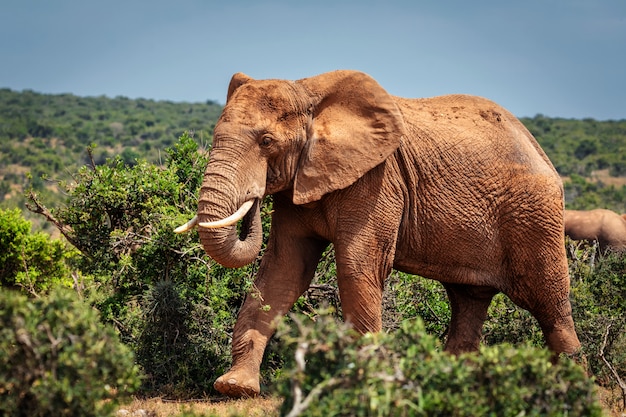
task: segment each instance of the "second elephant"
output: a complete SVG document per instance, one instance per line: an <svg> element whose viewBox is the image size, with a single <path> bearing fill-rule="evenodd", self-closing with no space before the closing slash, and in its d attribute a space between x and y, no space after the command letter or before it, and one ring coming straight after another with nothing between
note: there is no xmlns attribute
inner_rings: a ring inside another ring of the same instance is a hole
<svg viewBox="0 0 626 417"><path fill-rule="evenodd" d="M565 234L574 240L598 241L600 253L604 253L607 249L616 250L626 250L626 215L621 215L606 209L595 209L591 210L565 210L564 216Z"/></svg>

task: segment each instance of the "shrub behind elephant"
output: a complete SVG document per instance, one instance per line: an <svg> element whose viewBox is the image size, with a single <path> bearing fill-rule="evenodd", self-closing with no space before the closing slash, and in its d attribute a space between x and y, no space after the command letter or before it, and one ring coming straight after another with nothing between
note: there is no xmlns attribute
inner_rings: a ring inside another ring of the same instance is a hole
<svg viewBox="0 0 626 417"><path fill-rule="evenodd" d="M214 382L218 391L232 396L253 395L259 392L259 369L266 345L274 330L274 319L285 314L311 283L320 256L330 242L334 245L343 315L360 333L381 331L381 300L385 280L392 268L441 281L447 290L453 312L445 349L454 353L477 350L489 304L496 293L503 292L518 305L529 310L539 321L549 347L555 352L573 352L580 348L571 315L568 272L563 233L563 191L559 176L529 131L509 112L491 101L474 96L456 95L424 99L406 99L390 95L368 75L353 71L336 71L296 81L255 80L243 74L234 74L229 87L227 102L215 128L213 145L200 194L197 216L177 232L198 224L201 242L209 255L225 266L238 267L254 261L262 245L259 203L265 195L274 194L274 210L269 240L254 284L259 293L246 298L233 333L231 370ZM235 223L243 217L240 229Z"/></svg>

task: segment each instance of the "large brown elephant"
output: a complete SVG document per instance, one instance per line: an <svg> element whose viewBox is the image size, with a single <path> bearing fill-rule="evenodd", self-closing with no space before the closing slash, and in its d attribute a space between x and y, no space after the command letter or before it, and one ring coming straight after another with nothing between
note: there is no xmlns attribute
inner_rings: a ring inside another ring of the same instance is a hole
<svg viewBox="0 0 626 417"><path fill-rule="evenodd" d="M295 81L255 80L238 72L229 84L226 106L214 129L214 141L199 198L197 217L176 231L180 232L198 224L201 241L207 253L223 266L239 267L253 261L261 249L262 237L259 203L264 196L273 194L273 213L269 241L254 283L260 294L247 298L239 314L232 338L232 369L214 382L217 390L232 397L259 393L259 370L266 344L274 331L275 319L284 315L309 286L322 252L332 242L335 250L338 283L344 317L360 333L381 331L381 301L385 279L393 268L443 282L453 311L445 348L454 353L477 350L491 298L500 291L534 315L541 326L548 346L555 352L575 352L580 346L574 327L569 299L569 279L563 232L563 192L560 178L533 136L511 113L491 101L474 96L454 95L424 99L408 99L390 95L368 75L353 71L337 71ZM235 223L243 217L240 233Z"/></svg>
<svg viewBox="0 0 626 417"><path fill-rule="evenodd" d="M592 210L565 210L564 216L565 234L572 239L576 240L597 241L600 253L604 253L608 249L621 251L626 249L626 215L621 215L610 210L604 209L596 209Z"/></svg>

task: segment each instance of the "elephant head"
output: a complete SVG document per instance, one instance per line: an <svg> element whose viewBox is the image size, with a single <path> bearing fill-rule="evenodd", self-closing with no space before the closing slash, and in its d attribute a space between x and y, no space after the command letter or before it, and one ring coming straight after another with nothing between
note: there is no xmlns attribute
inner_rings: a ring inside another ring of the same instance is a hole
<svg viewBox="0 0 626 417"><path fill-rule="evenodd" d="M295 81L277 80L255 80L242 73L234 74L229 85L226 105L215 127L213 144L200 193L197 217L186 225L178 228L177 232L186 230L197 223L201 241L206 252L219 263L228 267L240 267L253 261L260 251L262 240L260 213L260 201L264 196L281 192L288 192L294 204L302 205L316 201L326 194L348 187L368 171L382 162L397 149L405 132L402 115L392 97L370 77L364 73L343 70ZM244 218L238 232L237 222Z"/></svg>

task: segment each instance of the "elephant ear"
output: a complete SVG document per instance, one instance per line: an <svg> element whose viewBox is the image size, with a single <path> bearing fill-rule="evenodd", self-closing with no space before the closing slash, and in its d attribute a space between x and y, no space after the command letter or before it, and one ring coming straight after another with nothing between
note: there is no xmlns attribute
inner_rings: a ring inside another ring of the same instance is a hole
<svg viewBox="0 0 626 417"><path fill-rule="evenodd" d="M364 73L353 71L336 71L297 81L307 89L313 98L312 118L307 133L307 141L301 155L294 182L293 203L304 204L318 200L327 193L348 187L367 172L381 163L397 149L405 132L404 122L401 113L393 99L374 79Z"/></svg>
<svg viewBox="0 0 626 417"><path fill-rule="evenodd" d="M227 102L229 101L233 94L238 88L254 79L247 75L240 72L233 75L229 84L227 95Z"/></svg>

